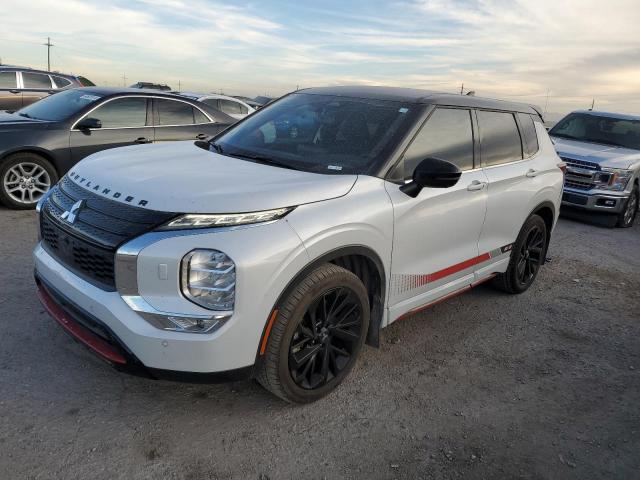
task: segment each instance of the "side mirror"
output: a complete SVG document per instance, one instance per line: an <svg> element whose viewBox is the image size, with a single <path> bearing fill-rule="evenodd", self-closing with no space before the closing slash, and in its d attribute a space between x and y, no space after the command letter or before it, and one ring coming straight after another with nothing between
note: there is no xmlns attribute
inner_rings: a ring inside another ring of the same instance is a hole
<svg viewBox="0 0 640 480"><path fill-rule="evenodd" d="M401 186L400 189L403 193L415 198L424 187L437 188L448 188L454 186L460 178L461 172L459 168L450 162L441 159L430 157L420 162L416 167L413 173L413 179L411 182Z"/></svg>
<svg viewBox="0 0 640 480"><path fill-rule="evenodd" d="M81 130L98 129L102 128L102 123L98 118L87 117L83 119L76 125L76 129Z"/></svg>

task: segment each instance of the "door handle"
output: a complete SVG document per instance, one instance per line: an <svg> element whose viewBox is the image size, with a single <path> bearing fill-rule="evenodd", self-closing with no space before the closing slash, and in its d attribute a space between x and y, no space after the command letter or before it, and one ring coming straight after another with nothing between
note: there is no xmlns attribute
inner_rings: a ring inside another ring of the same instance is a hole
<svg viewBox="0 0 640 480"><path fill-rule="evenodd" d="M134 143L141 144L147 144L152 143L152 141L144 137L140 137L135 140L134 139Z"/></svg>
<svg viewBox="0 0 640 480"><path fill-rule="evenodd" d="M199 140L204 140L209 137L208 136L208 135L200 133L201 134L196 135L196 137L195 138Z"/></svg>
<svg viewBox="0 0 640 480"><path fill-rule="evenodd" d="M16 89L12 89L8 91L10 91L10 93L16 94L20 93L20 90Z"/></svg>
<svg viewBox="0 0 640 480"><path fill-rule="evenodd" d="M530 178L535 177L540 173L538 170L533 169L529 169L526 173L525 175Z"/></svg>
<svg viewBox="0 0 640 480"><path fill-rule="evenodd" d="M482 182L477 180L473 180L467 187L467 191L478 191L484 189L484 188L487 184L487 182Z"/></svg>

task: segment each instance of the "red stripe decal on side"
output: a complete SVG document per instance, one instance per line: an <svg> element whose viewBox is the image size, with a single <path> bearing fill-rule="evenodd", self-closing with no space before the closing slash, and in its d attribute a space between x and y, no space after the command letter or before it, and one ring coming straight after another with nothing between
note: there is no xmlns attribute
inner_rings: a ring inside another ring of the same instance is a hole
<svg viewBox="0 0 640 480"><path fill-rule="evenodd" d="M428 275L428 281L433 282L478 264L490 259L491 259L491 255L488 252L479 256L465 261Z"/></svg>

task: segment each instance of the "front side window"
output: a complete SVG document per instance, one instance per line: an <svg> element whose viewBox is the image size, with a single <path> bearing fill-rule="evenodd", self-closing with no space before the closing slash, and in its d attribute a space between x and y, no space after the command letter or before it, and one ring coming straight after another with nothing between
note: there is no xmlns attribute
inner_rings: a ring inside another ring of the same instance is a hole
<svg viewBox="0 0 640 480"><path fill-rule="evenodd" d="M0 72L0 88L7 89L16 89L17 85L16 74L15 72Z"/></svg>
<svg viewBox="0 0 640 480"><path fill-rule="evenodd" d="M99 119L102 124L102 128L144 127L146 125L147 103L147 99L138 97L126 97L109 101L92 112L88 114L89 117Z"/></svg>
<svg viewBox="0 0 640 480"><path fill-rule="evenodd" d="M484 166L489 166L502 164L523 159L523 153L521 137L513 114L506 112L496 112L479 110L477 113L480 133L481 153L482 161Z"/></svg>
<svg viewBox="0 0 640 480"><path fill-rule="evenodd" d="M610 117L606 116L586 113L571 113L549 131L549 135L573 140L621 147L640 150L640 120Z"/></svg>
<svg viewBox="0 0 640 480"><path fill-rule="evenodd" d="M474 143L470 111L465 109L437 108L431 115L426 123L417 135L405 153L404 158L404 172L405 178L411 178L416 166L423 160L430 157L438 158L452 163L462 170L468 170L473 169L474 155Z"/></svg>
<svg viewBox="0 0 640 480"><path fill-rule="evenodd" d="M189 125L194 124L194 115L192 106L188 103L164 99L156 99L159 118L159 125L163 125L168 126L173 125L177 126L182 125Z"/></svg>
<svg viewBox="0 0 640 480"><path fill-rule="evenodd" d="M22 77L24 88L29 89L52 89L52 84L49 76L44 74L33 73L23 72Z"/></svg>
<svg viewBox="0 0 640 480"><path fill-rule="evenodd" d="M529 157L538 152L539 148L537 134L533 119L530 114L522 113L517 113L522 130L523 141L525 152L525 156Z"/></svg>
<svg viewBox="0 0 640 480"><path fill-rule="evenodd" d="M103 95L95 92L72 89L63 91L47 97L20 110L17 113L23 116L42 120L57 121L67 119L79 112L84 108L100 100Z"/></svg>
<svg viewBox="0 0 640 480"><path fill-rule="evenodd" d="M421 107L401 102L305 93L295 93L287 96L250 116L216 140L215 147L225 155L263 163L270 163L281 167L328 174L362 174L375 172L387 160L389 155L414 123Z"/></svg>
<svg viewBox="0 0 640 480"><path fill-rule="evenodd" d="M81 76L78 76L77 79L80 83L81 85L86 87L95 86L95 84L86 78Z"/></svg>

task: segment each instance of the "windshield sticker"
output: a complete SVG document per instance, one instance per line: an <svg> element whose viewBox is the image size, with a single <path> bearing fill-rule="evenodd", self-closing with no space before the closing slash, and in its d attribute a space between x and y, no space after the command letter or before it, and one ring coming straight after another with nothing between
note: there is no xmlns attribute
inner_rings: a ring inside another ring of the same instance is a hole
<svg viewBox="0 0 640 480"><path fill-rule="evenodd" d="M399 109L399 113L406 113L408 112L408 108L403 107Z"/></svg>
<svg viewBox="0 0 640 480"><path fill-rule="evenodd" d="M327 169L331 170L335 170L340 171L342 170L342 166L333 165L329 165L328 164Z"/></svg>
<svg viewBox="0 0 640 480"><path fill-rule="evenodd" d="M100 96L86 94L83 95L79 98L85 100L93 101L97 100L101 98Z"/></svg>

